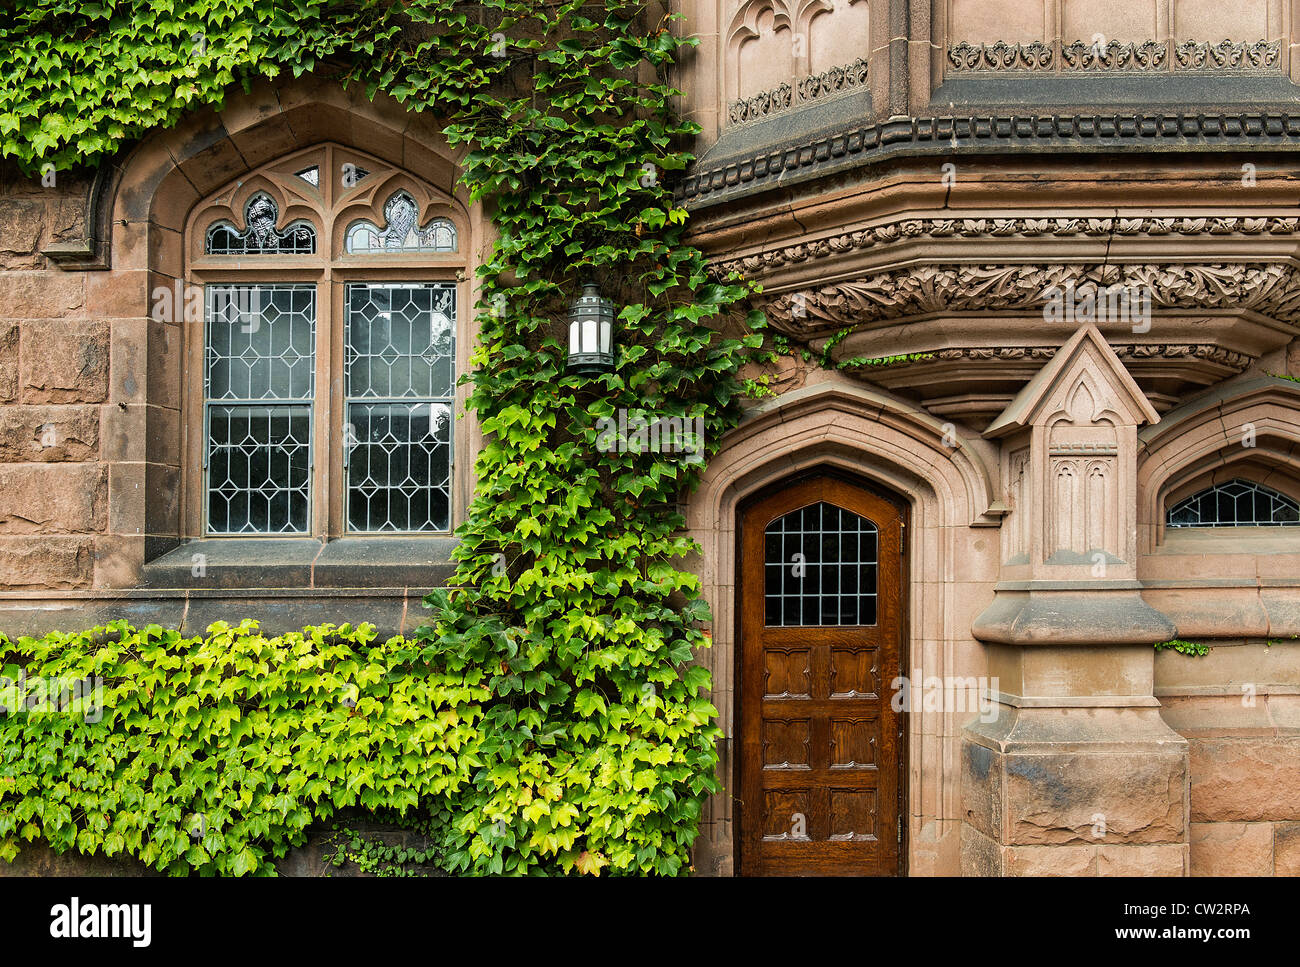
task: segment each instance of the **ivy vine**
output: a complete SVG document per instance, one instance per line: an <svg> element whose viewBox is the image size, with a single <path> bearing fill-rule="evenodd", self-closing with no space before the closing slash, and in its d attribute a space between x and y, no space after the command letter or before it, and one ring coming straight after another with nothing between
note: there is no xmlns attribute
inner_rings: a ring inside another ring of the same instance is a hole
<svg viewBox="0 0 1300 967"><path fill-rule="evenodd" d="M743 309L751 289L737 278L717 279L685 236L686 212L674 203L669 180L691 160L683 145L698 128L676 115L670 73L686 40L649 4L502 0L162 0L86 3L69 0L23 0L0 31L0 157L14 158L28 173L88 164L201 106L219 106L232 84L311 71L441 118L450 143L466 147L461 181L492 217L497 239L478 272L481 291L469 399L487 439L475 462L476 490L458 541L454 587L430 595L431 619L414 641L393 644L405 657L418 652L422 673L465 693L426 714L473 723L473 738L436 747L455 780L442 789L399 780L369 804L439 817L440 863L452 873L680 873L687 870L703 802L718 789L715 710L707 699L711 676L694 659L708 643L710 615L684 559L698 549L684 534L676 503L698 483L703 464L632 446L605 453L598 446L599 422L632 409L661 419L702 420L707 454L738 419L742 397L764 392L739 371L762 342L762 314ZM619 305L616 368L596 376L567 373L564 313L581 280L591 278ZM294 805L279 820L243 829L248 858L222 871L262 871L260 843L284 844L311 820ZM92 852L111 845L76 811L55 825L58 843ZM210 862L188 852L145 853L147 838L110 844L176 871ZM353 784L358 763L343 759L323 798ZM83 661L99 662L98 638L73 637ZM48 829L18 826L25 839Z"/></svg>

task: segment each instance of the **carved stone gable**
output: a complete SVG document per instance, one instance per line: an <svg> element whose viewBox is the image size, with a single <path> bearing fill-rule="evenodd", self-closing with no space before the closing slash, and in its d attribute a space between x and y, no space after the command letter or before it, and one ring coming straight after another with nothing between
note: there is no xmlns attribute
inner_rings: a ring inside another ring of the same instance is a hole
<svg viewBox="0 0 1300 967"><path fill-rule="evenodd" d="M1004 544L1007 565L1028 565L1030 580L1130 580L1135 579L1136 427L1160 419L1095 325L1078 330L1026 386L984 434L990 438L1006 438L1003 479L1009 483L1008 502L1013 507Z"/></svg>

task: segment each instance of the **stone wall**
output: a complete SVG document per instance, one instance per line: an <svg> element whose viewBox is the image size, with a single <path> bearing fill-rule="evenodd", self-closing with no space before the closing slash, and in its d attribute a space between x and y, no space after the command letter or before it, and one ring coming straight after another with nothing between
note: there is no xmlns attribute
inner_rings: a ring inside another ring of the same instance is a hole
<svg viewBox="0 0 1300 967"><path fill-rule="evenodd" d="M84 232L86 180L61 174L54 186L23 176L8 163L0 173L0 589L86 589L94 584L96 563L109 518L109 476L102 449L122 433L125 414L112 397L109 376L115 332L96 311L94 277L89 273L59 271L40 253L51 244L80 237Z"/></svg>
<svg viewBox="0 0 1300 967"><path fill-rule="evenodd" d="M1191 875L1196 876L1300 876L1300 688L1300 642L1225 641L1211 643L1211 654L1197 659L1165 650L1156 662L1157 689L1165 721L1188 740L1190 756L1190 811Z"/></svg>

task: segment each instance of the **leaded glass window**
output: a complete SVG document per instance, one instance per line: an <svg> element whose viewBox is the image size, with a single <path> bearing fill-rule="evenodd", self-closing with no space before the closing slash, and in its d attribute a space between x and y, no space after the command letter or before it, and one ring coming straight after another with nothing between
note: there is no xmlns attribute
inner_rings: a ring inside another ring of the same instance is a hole
<svg viewBox="0 0 1300 967"><path fill-rule="evenodd" d="M349 530L368 532L414 532L450 530L454 374L455 288L452 284L350 283L345 290L345 394L346 398L345 459L347 486L346 511Z"/></svg>
<svg viewBox="0 0 1300 967"><path fill-rule="evenodd" d="M205 392L207 533L215 535L248 534L307 534L311 499L311 439L315 376L316 289L314 285L208 285L205 363Z"/></svg>
<svg viewBox="0 0 1300 967"><path fill-rule="evenodd" d="M1179 502L1168 511L1167 522L1169 527L1178 528L1193 527L1292 526L1300 524L1300 504L1284 494L1249 480L1234 479L1228 482L1216 484Z"/></svg>
<svg viewBox="0 0 1300 967"><path fill-rule="evenodd" d="M413 198L406 191L398 191L384 205L385 227L381 229L369 221L359 221L349 227L346 239L346 252L353 254L361 254L381 252L454 252L458 249L455 225L447 218L434 218L424 228L418 225L418 208Z"/></svg>
<svg viewBox="0 0 1300 967"><path fill-rule="evenodd" d="M765 625L770 626L833 626L874 625L877 619L878 553L878 531L875 523L849 511L823 501L777 517L765 530Z"/></svg>
<svg viewBox="0 0 1300 967"><path fill-rule="evenodd" d="M316 249L316 236L314 228L306 222L295 222L282 230L277 230L278 206L267 194L259 193L252 196L245 207L245 230L241 233L227 221L216 222L208 229L205 242L205 253L211 255L290 254L313 254Z"/></svg>

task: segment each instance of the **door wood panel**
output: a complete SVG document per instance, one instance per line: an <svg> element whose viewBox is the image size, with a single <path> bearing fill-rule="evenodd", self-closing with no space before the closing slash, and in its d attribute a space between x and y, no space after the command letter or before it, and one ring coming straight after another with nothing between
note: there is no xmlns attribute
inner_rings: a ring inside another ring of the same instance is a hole
<svg viewBox="0 0 1300 967"><path fill-rule="evenodd" d="M904 508L864 488L829 475L796 481L743 509L740 520L740 624L736 822L738 871L743 875L899 875L901 855L903 714L892 709L890 684L901 674Z"/></svg>

